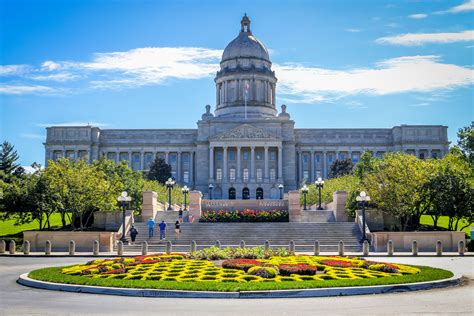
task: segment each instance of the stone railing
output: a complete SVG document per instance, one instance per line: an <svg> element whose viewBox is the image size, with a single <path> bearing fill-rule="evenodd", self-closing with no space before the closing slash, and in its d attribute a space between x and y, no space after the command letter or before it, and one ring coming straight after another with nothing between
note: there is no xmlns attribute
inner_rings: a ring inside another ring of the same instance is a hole
<svg viewBox="0 0 474 316"><path fill-rule="evenodd" d="M222 210L240 210L247 209L270 210L288 210L288 200L202 200L201 205L202 210L215 210L213 211Z"/></svg>

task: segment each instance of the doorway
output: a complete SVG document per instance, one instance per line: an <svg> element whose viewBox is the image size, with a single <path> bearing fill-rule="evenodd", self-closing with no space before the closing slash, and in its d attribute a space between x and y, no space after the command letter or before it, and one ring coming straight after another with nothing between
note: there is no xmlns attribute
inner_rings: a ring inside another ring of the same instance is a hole
<svg viewBox="0 0 474 316"><path fill-rule="evenodd" d="M229 200L235 200L236 198L236 189L232 187L230 188L229 188L228 192L228 196Z"/></svg>
<svg viewBox="0 0 474 316"><path fill-rule="evenodd" d="M245 200L250 199L250 193L248 188L246 186L244 189L243 187L242 194L242 199Z"/></svg>
<svg viewBox="0 0 474 316"><path fill-rule="evenodd" d="M261 199L259 200L263 199L263 188L260 187L256 189L256 198L257 200Z"/></svg>

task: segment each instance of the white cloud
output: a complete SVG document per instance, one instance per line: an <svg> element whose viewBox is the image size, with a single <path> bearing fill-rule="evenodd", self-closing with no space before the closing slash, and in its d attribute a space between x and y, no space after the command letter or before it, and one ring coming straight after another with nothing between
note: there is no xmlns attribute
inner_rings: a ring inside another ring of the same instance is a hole
<svg viewBox="0 0 474 316"><path fill-rule="evenodd" d="M45 135L39 134L27 133L23 133L19 135L21 136L19 137L29 139L36 139L34 140L40 139L38 140L43 140L47 137Z"/></svg>
<svg viewBox="0 0 474 316"><path fill-rule="evenodd" d="M419 13L417 14L412 14L408 16L409 18L414 19L423 19L427 17L428 15L423 13Z"/></svg>
<svg viewBox="0 0 474 316"><path fill-rule="evenodd" d="M198 79L209 76L215 73L219 68L219 61L222 54L222 50L216 50L203 48L187 47L150 47L148 48L139 48L124 52L117 52L96 54L91 62L79 63L65 63L65 67L80 69L93 72L100 72L105 75L105 79L97 80L92 83L96 86L101 88L114 87L118 85L133 86L140 86L148 84L161 84L170 79Z"/></svg>
<svg viewBox="0 0 474 316"><path fill-rule="evenodd" d="M0 85L0 94L20 95L27 94L43 94L54 93L56 90L50 87L39 85L10 85L6 84L8 85Z"/></svg>
<svg viewBox="0 0 474 316"><path fill-rule="evenodd" d="M4 76L17 75L21 74L27 71L29 67L30 66L24 65L0 65L0 76Z"/></svg>
<svg viewBox="0 0 474 316"><path fill-rule="evenodd" d="M72 80L76 79L80 77L79 75L75 75L71 73L63 72L64 73L59 73L43 75L31 76L30 78L34 80L43 81L54 81L63 82Z"/></svg>
<svg viewBox="0 0 474 316"><path fill-rule="evenodd" d="M279 79L279 94L298 103L308 103L335 98L340 98L348 95L359 94L388 95L386 94L413 92L430 92L471 85L474 83L474 70L451 64L442 64L438 56L408 56L385 60L378 63L372 68L360 68L345 70L335 70L311 67L295 64L275 65L275 70Z"/></svg>
<svg viewBox="0 0 474 316"><path fill-rule="evenodd" d="M88 122L80 121L70 121L72 122L52 123L43 123L37 124L37 126L42 127L61 126L88 126L101 127L105 127L110 126L109 124L105 123L96 122L92 121Z"/></svg>
<svg viewBox="0 0 474 316"><path fill-rule="evenodd" d="M356 33L358 32L361 32L361 30L356 28L349 28L344 30L347 32Z"/></svg>
<svg viewBox="0 0 474 316"><path fill-rule="evenodd" d="M430 103L426 102L420 102L422 103L418 103L409 105L411 107L426 107L431 105Z"/></svg>
<svg viewBox="0 0 474 316"><path fill-rule="evenodd" d="M53 61L46 61L42 63L41 68L44 71L53 71L57 70L61 68L61 66L60 64Z"/></svg>
<svg viewBox="0 0 474 316"><path fill-rule="evenodd" d="M376 42L380 44L387 44L409 46L414 46L432 43L450 43L457 42L474 41L474 30L468 30L463 32L453 33L411 33L387 37L378 38Z"/></svg>
<svg viewBox="0 0 474 316"><path fill-rule="evenodd" d="M448 9L449 10L434 12L437 14L442 14L451 13L455 14L460 13L474 11L474 0L469 0L464 3L460 5L458 5Z"/></svg>

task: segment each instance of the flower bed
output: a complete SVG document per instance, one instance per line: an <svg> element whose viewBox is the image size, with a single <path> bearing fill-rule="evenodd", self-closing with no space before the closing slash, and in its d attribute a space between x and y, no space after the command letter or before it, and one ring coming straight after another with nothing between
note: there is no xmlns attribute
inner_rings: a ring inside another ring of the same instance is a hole
<svg viewBox="0 0 474 316"><path fill-rule="evenodd" d="M278 210L259 210L245 209L243 210L223 210L215 211L207 210L203 211L201 216L199 220L201 222L289 222L289 215L288 211Z"/></svg>
<svg viewBox="0 0 474 316"><path fill-rule="evenodd" d="M448 271L426 267L418 267L381 262L367 261L362 258L306 256L276 256L251 259L241 258L219 261L192 259L189 255L175 254L157 254L130 258L99 259L67 267L53 267L33 271L28 275L32 278L52 282L75 284L121 287L174 289L189 290L230 291L329 287L336 286L355 286L417 282L449 277L453 275ZM228 249L223 249L224 253L231 253Z"/></svg>

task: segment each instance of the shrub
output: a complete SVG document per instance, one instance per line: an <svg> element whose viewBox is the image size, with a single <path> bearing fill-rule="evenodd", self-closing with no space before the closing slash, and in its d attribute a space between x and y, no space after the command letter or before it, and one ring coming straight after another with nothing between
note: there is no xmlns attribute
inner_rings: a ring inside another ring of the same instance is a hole
<svg viewBox="0 0 474 316"><path fill-rule="evenodd" d="M199 220L201 222L288 222L289 218L289 213L285 210L259 210L245 209L243 210L232 210L234 211L225 210L213 211L209 210L203 211L202 215Z"/></svg>
<svg viewBox="0 0 474 316"><path fill-rule="evenodd" d="M228 255L225 250L223 250L217 247L212 247L208 248L205 248L201 250L196 251L190 254L190 258L194 259L205 260L210 260L227 259Z"/></svg>
<svg viewBox="0 0 474 316"><path fill-rule="evenodd" d="M248 269L247 273L253 275L259 276L263 278L275 278L278 273L277 269L273 267L269 267L261 266L263 267L258 266L254 266L249 269Z"/></svg>
<svg viewBox="0 0 474 316"><path fill-rule="evenodd" d="M232 260L227 260L222 263L222 267L224 268L231 269L236 269L243 270L246 272L251 268L255 266L260 266L263 264L262 263L256 260L252 259L230 259Z"/></svg>
<svg viewBox="0 0 474 316"><path fill-rule="evenodd" d="M374 264L369 266L368 269L371 270L383 272L392 273L396 273L398 272L398 268L396 266L389 264L383 263L379 263L381 264Z"/></svg>
<svg viewBox="0 0 474 316"><path fill-rule="evenodd" d="M321 260L320 263L328 266L335 267L355 267L359 265L355 262L348 261L342 260Z"/></svg>
<svg viewBox="0 0 474 316"><path fill-rule="evenodd" d="M308 264L300 263L302 264L281 264L278 266L280 274L286 276L288 276L292 274L307 275L315 275L317 271L317 267L316 266L312 266Z"/></svg>

